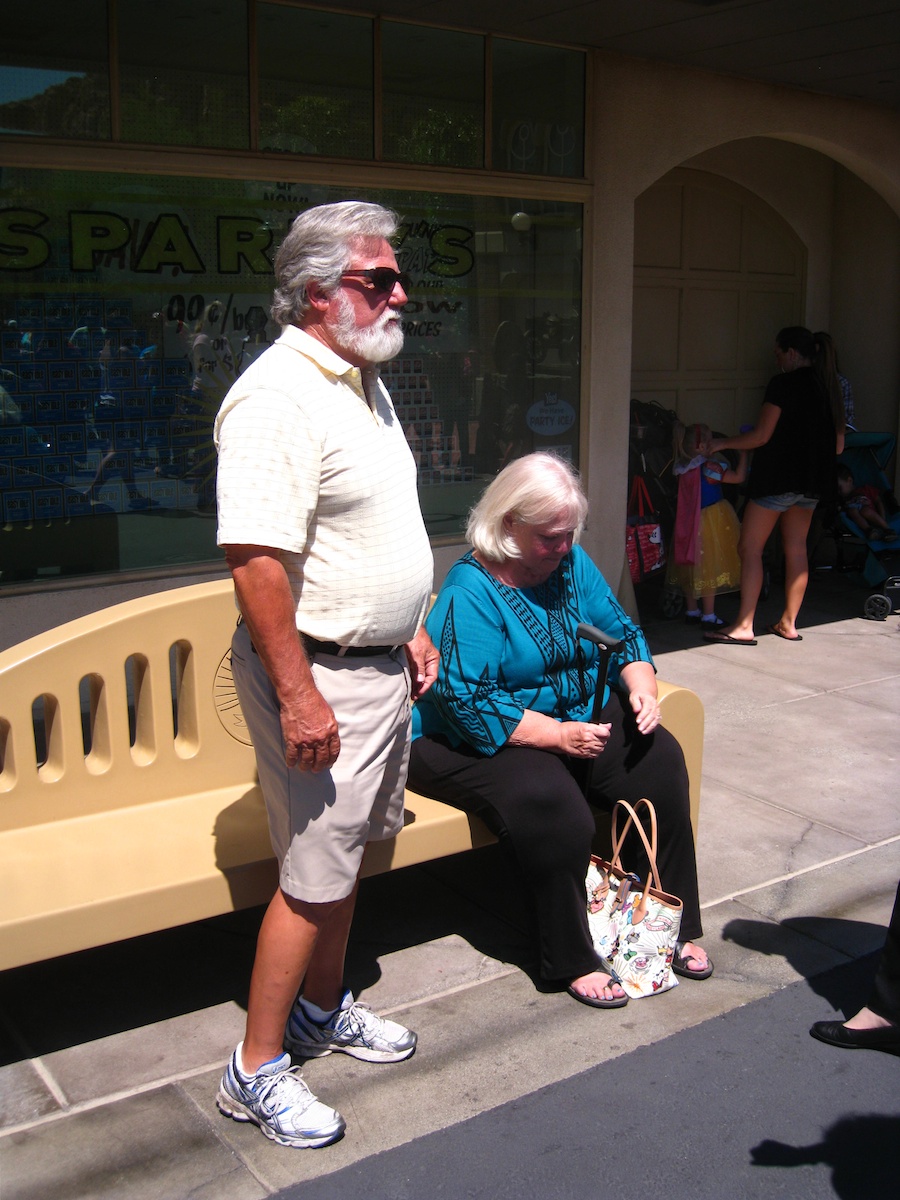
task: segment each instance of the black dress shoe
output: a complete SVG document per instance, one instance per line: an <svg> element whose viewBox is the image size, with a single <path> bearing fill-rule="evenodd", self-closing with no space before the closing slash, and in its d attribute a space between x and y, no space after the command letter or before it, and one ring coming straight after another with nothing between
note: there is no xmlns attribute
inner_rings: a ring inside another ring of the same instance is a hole
<svg viewBox="0 0 900 1200"><path fill-rule="evenodd" d="M809 1032L811 1036L828 1044L847 1049L876 1049L900 1055L900 1028L896 1025L870 1029L850 1029L838 1021L822 1021L814 1023Z"/></svg>

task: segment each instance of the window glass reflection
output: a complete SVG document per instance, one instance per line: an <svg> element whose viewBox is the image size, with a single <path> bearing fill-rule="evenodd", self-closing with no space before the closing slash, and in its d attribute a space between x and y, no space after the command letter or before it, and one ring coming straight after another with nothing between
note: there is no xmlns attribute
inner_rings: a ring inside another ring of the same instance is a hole
<svg viewBox="0 0 900 1200"><path fill-rule="evenodd" d="M373 151L373 24L371 19L262 3L256 8L259 67L259 149L338 157L372 158Z"/></svg>
<svg viewBox="0 0 900 1200"><path fill-rule="evenodd" d="M493 43L493 165L496 169L562 176L578 177L583 174L585 58L583 52L494 38Z"/></svg>
<svg viewBox="0 0 900 1200"><path fill-rule="evenodd" d="M121 120L123 140L155 144L245 148L249 146L247 13L246 0L192 0L188 5L178 0L118 0L119 66L121 81Z"/></svg>
<svg viewBox="0 0 900 1200"><path fill-rule="evenodd" d="M55 0L36 0L15 6L15 19L5 14L0 41L0 132L86 139L101 139L110 137L110 104L108 84L107 0L81 0L77 7L77 20L73 18L73 5Z"/></svg>
<svg viewBox="0 0 900 1200"><path fill-rule="evenodd" d="M414 163L472 167L484 166L484 40L481 36L384 21L382 28L383 151L385 159Z"/></svg>
<svg viewBox="0 0 900 1200"><path fill-rule="evenodd" d="M581 207L563 202L310 187L287 183L137 176L4 168L0 196L0 585L52 577L222 561L215 543L215 456L211 439L212 422L228 388L279 334L268 317L274 252L295 213L313 204L362 196L393 207L403 218L396 248L399 264L413 279L404 313L405 348L383 371L416 462L422 506L430 534L458 536L483 483L513 457L545 446L578 460Z"/></svg>

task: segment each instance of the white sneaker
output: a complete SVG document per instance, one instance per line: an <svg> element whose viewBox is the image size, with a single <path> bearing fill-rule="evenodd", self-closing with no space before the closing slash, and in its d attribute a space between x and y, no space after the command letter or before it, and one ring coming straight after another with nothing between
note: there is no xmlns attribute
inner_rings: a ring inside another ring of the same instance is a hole
<svg viewBox="0 0 900 1200"><path fill-rule="evenodd" d="M299 998L295 1003L288 1020L285 1036L285 1049L303 1058L321 1057L333 1051L340 1051L362 1060L372 1062L397 1062L409 1058L416 1049L417 1035L399 1024L377 1016L369 1006L355 1000L349 990L344 993L340 1007L327 1024L317 1024L306 1013Z"/></svg>
<svg viewBox="0 0 900 1200"><path fill-rule="evenodd" d="M287 1054L263 1064L253 1076L243 1075L237 1064L242 1043L234 1053L222 1077L217 1096L217 1106L222 1113L238 1121L250 1121L258 1126L266 1137L281 1145L303 1148L315 1148L327 1145L337 1140L345 1130L345 1122L339 1113L318 1101L300 1076L299 1068L293 1067Z"/></svg>

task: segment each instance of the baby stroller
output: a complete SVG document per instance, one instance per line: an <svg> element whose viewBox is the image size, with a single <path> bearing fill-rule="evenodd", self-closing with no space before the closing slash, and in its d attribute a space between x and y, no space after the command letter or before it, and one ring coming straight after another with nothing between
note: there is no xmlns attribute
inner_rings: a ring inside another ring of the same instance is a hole
<svg viewBox="0 0 900 1200"><path fill-rule="evenodd" d="M870 595L866 600L864 606L864 616L871 620L885 620L893 613L900 611L900 576L893 576L886 580L883 592Z"/></svg>
<svg viewBox="0 0 900 1200"><path fill-rule="evenodd" d="M674 410L667 410L654 401L632 399L630 409L629 477L632 481L639 476L646 486L653 512L658 518L665 542L669 544L674 523L677 494L677 483L671 471L673 456L673 429L678 418ZM680 589L669 588L665 581L666 570L656 572L646 581L635 585L640 610L653 599L663 617L670 619L679 615L684 604Z"/></svg>
<svg viewBox="0 0 900 1200"><path fill-rule="evenodd" d="M896 439L893 434L850 431L846 434L845 448L838 461L847 465L852 473L857 486L867 484L876 488L882 496L888 523L900 535L900 507L891 489L886 469L896 447ZM888 579L889 573L883 561L900 550L900 543L866 539L848 514L839 508L835 528L839 569L848 571L856 581L871 588L880 586Z"/></svg>

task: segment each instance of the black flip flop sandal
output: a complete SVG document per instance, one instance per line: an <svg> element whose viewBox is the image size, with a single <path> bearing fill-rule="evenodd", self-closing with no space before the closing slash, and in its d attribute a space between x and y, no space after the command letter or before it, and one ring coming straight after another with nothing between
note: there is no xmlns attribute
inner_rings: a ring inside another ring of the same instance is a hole
<svg viewBox="0 0 900 1200"><path fill-rule="evenodd" d="M574 999L590 1007L604 1009L621 1008L628 1004L629 997L625 995L608 1000L583 995L578 992L571 986L566 988L567 993Z"/></svg>
<svg viewBox="0 0 900 1200"><path fill-rule="evenodd" d="M672 969L676 975L689 979L700 980L708 979L713 974L714 968L712 962L707 958L708 966L704 970L698 971L689 969L686 964L692 961L701 962L700 958L692 954L683 955L684 943L676 943L676 951L672 965Z"/></svg>

